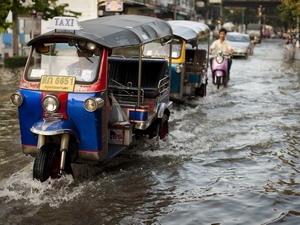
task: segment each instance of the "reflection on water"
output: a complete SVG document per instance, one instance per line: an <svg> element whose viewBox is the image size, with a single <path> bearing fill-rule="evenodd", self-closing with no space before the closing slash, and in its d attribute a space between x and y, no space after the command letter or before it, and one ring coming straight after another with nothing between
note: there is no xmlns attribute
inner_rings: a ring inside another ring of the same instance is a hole
<svg viewBox="0 0 300 225"><path fill-rule="evenodd" d="M255 47L254 54L247 59L234 59L232 67L232 78L227 88L216 90L209 82L207 97L193 100L185 105L176 105L172 109L169 140L158 145L152 141L144 142L120 157L98 166L75 165L76 180L69 177L59 180L41 183L32 180L31 170L32 166L32 158L21 153L16 109L10 105L8 98L11 93L15 91L19 76L13 74L14 80L2 77L0 81L6 84L1 90L0 103L1 108L0 115L0 164L1 168L0 197L1 202L0 217L4 224L59 224L63 221L70 224L161 224L168 225L187 224L208 225L212 224L229 225L237 224L258 225L273 225L278 224L291 225L300 224L300 180L299 176L300 166L299 86L300 74L299 51L296 60L283 61L280 40L270 40Z"/></svg>
<svg viewBox="0 0 300 225"><path fill-rule="evenodd" d="M6 178L12 175L12 173L20 169L24 166L28 164L28 160L24 156L21 151L20 140L19 124L17 119L18 115L16 107L11 104L10 99L11 94L18 90L18 86L20 82L22 69L13 70L0 68L0 128L0 166L1 168L0 173L0 177Z"/></svg>

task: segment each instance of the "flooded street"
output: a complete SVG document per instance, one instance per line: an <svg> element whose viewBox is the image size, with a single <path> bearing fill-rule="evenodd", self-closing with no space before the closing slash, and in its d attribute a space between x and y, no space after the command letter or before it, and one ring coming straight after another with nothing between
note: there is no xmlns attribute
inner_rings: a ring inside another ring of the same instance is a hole
<svg viewBox="0 0 300 225"><path fill-rule="evenodd" d="M32 179L32 170L33 158L22 154L17 116L17 110L9 101L10 94L17 91L20 78L18 71L4 74L0 67L0 176L0 224L44 225L77 224L115 224L210 225L269 225L273 224L292 225L300 224L300 52L299 48L296 53L296 60L284 60L282 40L266 40L254 48L254 55L246 59L233 59L231 71L231 79L228 86L219 90L212 86L210 76L206 97L192 100L183 105L174 105L170 119L170 133L168 141L156 144L152 141L143 142L137 147L130 150L125 154L103 165L95 166L74 165L76 180L66 176L63 179L40 183Z"/></svg>

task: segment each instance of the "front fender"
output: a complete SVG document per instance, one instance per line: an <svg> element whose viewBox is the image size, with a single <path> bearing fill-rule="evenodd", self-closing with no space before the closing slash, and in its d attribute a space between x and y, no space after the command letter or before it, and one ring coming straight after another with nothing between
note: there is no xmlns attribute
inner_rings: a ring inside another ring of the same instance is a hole
<svg viewBox="0 0 300 225"><path fill-rule="evenodd" d="M39 135L47 135L45 136L56 135L66 133L68 133L74 135L79 141L79 134L74 123L73 122L69 120L58 119L54 120L42 119L37 122L30 128L31 132L32 132Z"/></svg>
<svg viewBox="0 0 300 225"><path fill-rule="evenodd" d="M218 71L215 71L214 75L215 73L215 76L219 77L224 75L224 71L220 70L216 70Z"/></svg>

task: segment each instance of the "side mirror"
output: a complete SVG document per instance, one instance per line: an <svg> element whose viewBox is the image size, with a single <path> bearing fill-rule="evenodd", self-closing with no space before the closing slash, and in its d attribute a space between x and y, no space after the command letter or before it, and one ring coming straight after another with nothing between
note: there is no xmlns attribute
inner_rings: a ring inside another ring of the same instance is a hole
<svg viewBox="0 0 300 225"><path fill-rule="evenodd" d="M38 53L45 53L43 54L48 53L49 53L50 49L50 48L51 47L42 45L38 45L35 47L35 51Z"/></svg>

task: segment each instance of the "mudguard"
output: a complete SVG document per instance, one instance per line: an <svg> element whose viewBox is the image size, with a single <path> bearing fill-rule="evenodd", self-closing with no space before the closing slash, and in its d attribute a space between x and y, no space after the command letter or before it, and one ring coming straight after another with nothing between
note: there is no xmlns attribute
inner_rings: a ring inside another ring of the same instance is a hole
<svg viewBox="0 0 300 225"><path fill-rule="evenodd" d="M162 118L164 114L166 108L167 109L168 108L166 103L163 103L159 104L157 112L157 118Z"/></svg>
<svg viewBox="0 0 300 225"><path fill-rule="evenodd" d="M42 119L37 122L30 128L31 132L35 133L36 134L49 136L52 135L56 135L60 134L67 133L71 134L75 136L78 141L79 139L79 134L73 122L69 120L58 119L52 120L46 119Z"/></svg>
<svg viewBox="0 0 300 225"><path fill-rule="evenodd" d="M215 71L215 76L219 76L218 77L225 75L224 71L220 70L216 70L218 71Z"/></svg>

